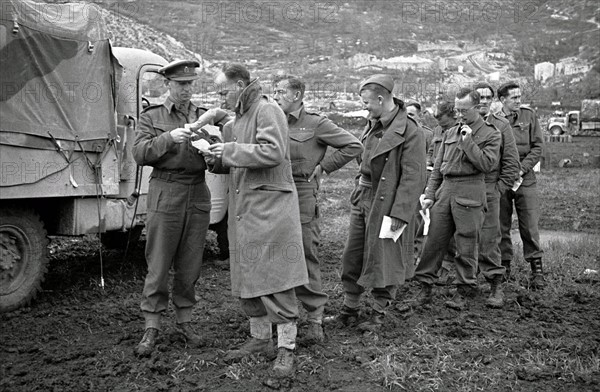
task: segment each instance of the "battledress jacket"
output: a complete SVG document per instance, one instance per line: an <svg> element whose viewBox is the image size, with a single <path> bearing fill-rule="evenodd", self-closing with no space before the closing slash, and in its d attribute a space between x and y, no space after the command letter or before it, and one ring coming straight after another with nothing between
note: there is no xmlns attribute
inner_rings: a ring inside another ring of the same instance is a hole
<svg viewBox="0 0 600 392"><path fill-rule="evenodd" d="M224 126L223 135L225 143L222 156L211 169L216 173L229 173L229 201L228 234L230 245L230 263L232 294L242 298L254 298L283 291L309 283L303 249L298 198L291 171L288 128L286 116L278 105L261 96L260 87L255 79L243 92L235 109L236 118Z"/></svg>
<svg viewBox="0 0 600 392"><path fill-rule="evenodd" d="M402 101L394 99L399 108L398 112L386 129L378 145L373 152L370 163L373 198L367 221L362 273L357 283L364 287L382 287L401 284L414 275L414 236L415 214L419 201L419 197L425 185L426 175L426 161L425 134L412 119L408 118ZM379 235L383 218L386 215L400 219L408 224L397 243L390 239L380 239ZM363 142L369 129L368 124L360 139Z"/></svg>

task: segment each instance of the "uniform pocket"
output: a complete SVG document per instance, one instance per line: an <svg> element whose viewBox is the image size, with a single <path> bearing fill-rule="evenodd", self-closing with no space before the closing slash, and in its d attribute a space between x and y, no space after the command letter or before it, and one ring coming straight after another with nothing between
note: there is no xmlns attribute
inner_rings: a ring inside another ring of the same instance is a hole
<svg viewBox="0 0 600 392"><path fill-rule="evenodd" d="M211 209L211 203L208 203L205 202L201 203L194 203L193 206L193 213L209 213Z"/></svg>
<svg viewBox="0 0 600 392"><path fill-rule="evenodd" d="M462 197L456 197L455 200L458 205L468 208L476 208L481 207L483 206L483 202L466 198Z"/></svg>
<svg viewBox="0 0 600 392"><path fill-rule="evenodd" d="M305 142L313 138L315 134L315 130L306 130L298 131L291 129L289 135L290 139L291 139L297 142Z"/></svg>

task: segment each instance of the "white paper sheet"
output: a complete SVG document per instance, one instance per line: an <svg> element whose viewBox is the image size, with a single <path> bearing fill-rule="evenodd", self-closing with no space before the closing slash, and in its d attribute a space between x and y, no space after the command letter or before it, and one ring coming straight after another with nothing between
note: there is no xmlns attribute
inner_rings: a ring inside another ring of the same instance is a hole
<svg viewBox="0 0 600 392"><path fill-rule="evenodd" d="M385 239L386 238L391 238L396 242L403 232L407 225L406 223L401 226L398 230L394 231L391 230L392 219L388 216L384 216L383 219L381 229L379 234L379 238Z"/></svg>

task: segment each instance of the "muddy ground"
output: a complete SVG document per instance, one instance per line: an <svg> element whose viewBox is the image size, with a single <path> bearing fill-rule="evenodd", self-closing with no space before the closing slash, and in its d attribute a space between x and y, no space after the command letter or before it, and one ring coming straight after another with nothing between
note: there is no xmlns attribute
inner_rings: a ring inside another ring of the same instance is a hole
<svg viewBox="0 0 600 392"><path fill-rule="evenodd" d="M228 271L213 264L215 242L210 239L205 270L196 288L200 301L193 314L197 329L210 338L210 346L202 348L187 347L172 335L173 315L170 311L156 351L149 359L136 359L133 350L141 337L143 320L138 308L144 275L143 242L133 247L124 261L122 252L105 250L103 254L105 289L99 287L99 257L95 238L80 240L56 237L51 244L52 264L42 292L32 306L1 316L0 347L0 391L251 391L274 390L309 391L377 391L381 390L498 391L600 391L600 372L590 370L590 361L598 360L600 344L600 294L596 280L584 281L568 290L568 294L559 297L528 291L525 279L506 285L507 303L503 310L487 310L480 298L468 310L461 313L444 308L443 289L439 288L435 303L426 309L413 312L390 311L381 333L362 334L353 328L326 325L326 343L311 346L299 345L297 352L297 374L291 379L277 380L270 377L270 361L258 356L230 366L222 361L225 351L246 340L249 326L236 301L230 296ZM325 243L321 248L325 286L331 298L326 310L327 315L334 314L341 304L338 265L340 244ZM525 351L543 356L550 351L560 353L547 358L564 358L564 364L522 356ZM579 358L586 371L574 372L567 358ZM415 293L415 287L408 285L399 295L399 300Z"/></svg>

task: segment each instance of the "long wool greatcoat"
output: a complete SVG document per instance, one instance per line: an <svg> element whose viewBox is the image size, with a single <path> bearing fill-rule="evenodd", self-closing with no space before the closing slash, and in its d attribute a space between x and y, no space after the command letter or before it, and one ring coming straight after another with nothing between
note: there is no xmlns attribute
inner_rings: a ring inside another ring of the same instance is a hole
<svg viewBox="0 0 600 392"><path fill-rule="evenodd" d="M364 287L383 287L391 285L399 285L414 275L414 236L415 214L419 201L419 197L425 185L426 171L425 136L414 121L407 118L403 102L395 99L400 109L385 131L381 140L372 155L370 163L373 199L367 223L362 273L357 283ZM379 239L379 233L384 215L400 219L408 223L397 243L390 239ZM368 124L360 139L364 141L369 128Z"/></svg>
<svg viewBox="0 0 600 392"><path fill-rule="evenodd" d="M236 107L236 117L224 127L223 134L225 142L222 159L216 162L213 172L229 172L229 204L228 233L230 245L230 262L232 294L242 298L252 298L283 291L309 283L303 249L298 198L291 171L287 119L280 108L260 95L259 85L255 80L244 91Z"/></svg>

